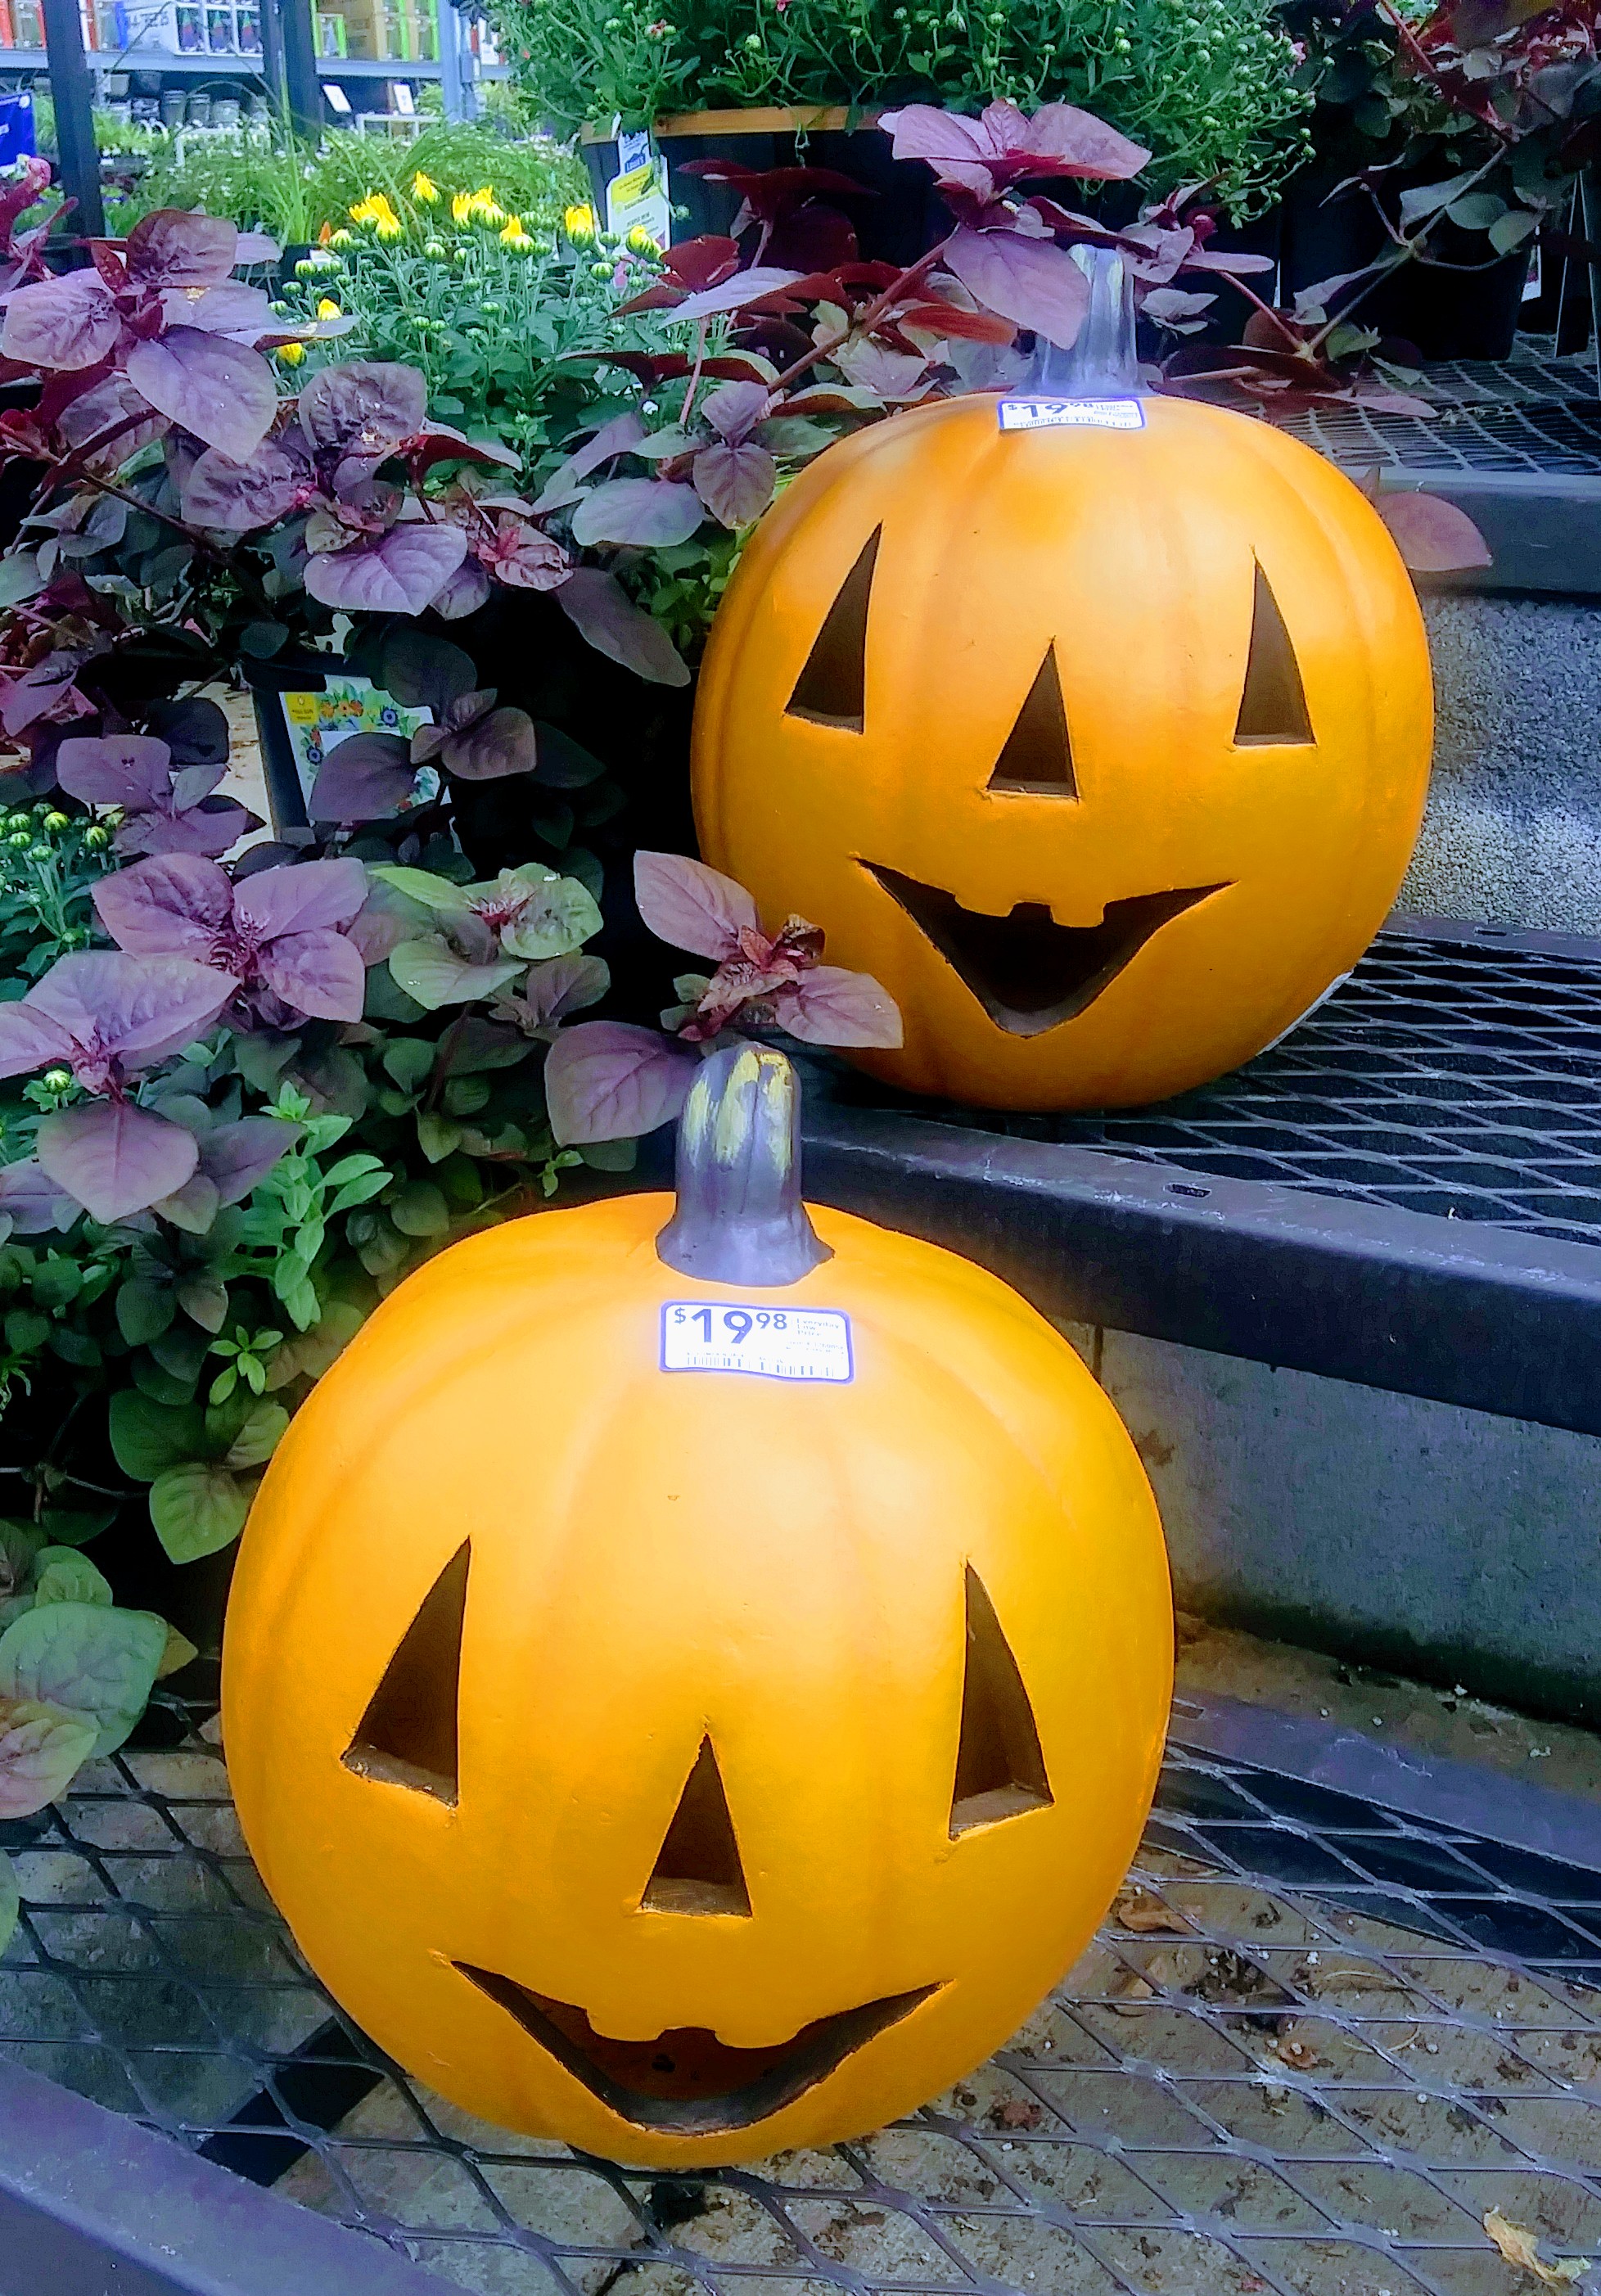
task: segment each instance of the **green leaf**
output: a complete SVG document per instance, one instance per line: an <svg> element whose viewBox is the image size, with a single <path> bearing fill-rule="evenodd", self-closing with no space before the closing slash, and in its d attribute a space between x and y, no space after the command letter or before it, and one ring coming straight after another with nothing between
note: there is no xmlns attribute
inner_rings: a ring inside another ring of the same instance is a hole
<svg viewBox="0 0 1601 2296"><path fill-rule="evenodd" d="M166 1406L180 1406L189 1403L194 1397L196 1381L174 1376L144 1352L138 1352L131 1358L131 1371L135 1389L155 1403Z"/></svg>
<svg viewBox="0 0 1601 2296"><path fill-rule="evenodd" d="M582 1144L579 1151L584 1165L597 1170L618 1172L633 1170L636 1160L638 1142L636 1137Z"/></svg>
<svg viewBox="0 0 1601 2296"><path fill-rule="evenodd" d="M444 1105L450 1115L469 1116L478 1113L489 1103L493 1088L488 1078L481 1075L464 1075L452 1078L445 1086Z"/></svg>
<svg viewBox="0 0 1601 2296"><path fill-rule="evenodd" d="M227 1546L240 1535L247 1517L254 1486L245 1486L227 1466L193 1459L183 1465L171 1467L156 1480L150 1493L150 1514L163 1548L174 1562L188 1562ZM0 1636L0 1685L3 1681L4 1638Z"/></svg>
<svg viewBox="0 0 1601 2296"><path fill-rule="evenodd" d="M1474 192L1450 202L1446 211L1449 220L1459 227L1467 231L1486 230L1500 220L1507 211L1507 202L1497 194L1485 192Z"/></svg>
<svg viewBox="0 0 1601 2296"><path fill-rule="evenodd" d="M298 1331L307 1331L313 1327L319 1319L320 1303L315 1288L308 1277L283 1296L284 1304Z"/></svg>
<svg viewBox="0 0 1601 2296"><path fill-rule="evenodd" d="M199 1656L198 1647L168 1621L167 1628L167 1640L162 1657L157 1669L157 1679L161 1680L181 1670Z"/></svg>
<svg viewBox="0 0 1601 2296"><path fill-rule="evenodd" d="M205 1447L204 1414L196 1405L166 1408L135 1390L119 1390L111 1397L109 1410L110 1434L114 1456L124 1473L149 1482L180 1461L188 1459Z"/></svg>
<svg viewBox="0 0 1601 2296"><path fill-rule="evenodd" d="M29 1816L59 1799L95 1747L97 1729L94 1720L59 1710L53 1706L24 1700L0 1704L0 1819ZM0 1860L0 1941L8 1942L17 1917L16 1883L8 1861Z"/></svg>
<svg viewBox="0 0 1601 2296"><path fill-rule="evenodd" d="M208 1396L209 1404L214 1407L219 1406L230 1398L239 1382L238 1364L229 1362L218 1374L212 1382Z"/></svg>
<svg viewBox="0 0 1601 2296"><path fill-rule="evenodd" d="M83 1510L45 1509L38 1527L49 1545L76 1549L100 1535L115 1521L119 1510L114 1504L99 1509Z"/></svg>
<svg viewBox="0 0 1601 2296"><path fill-rule="evenodd" d="M530 959L549 958L571 953L601 929L602 917L595 898L577 878L563 876L540 888L537 902L525 915L502 931L502 944L510 954Z"/></svg>
<svg viewBox="0 0 1601 2296"><path fill-rule="evenodd" d="M197 1274L180 1279L176 1287L177 1300L185 1313L204 1330L214 1333L223 1328L228 1311L228 1295L226 1284L215 1275Z"/></svg>
<svg viewBox="0 0 1601 2296"><path fill-rule="evenodd" d="M410 898L439 914L467 914L473 904L462 888L424 870L397 865L371 867L369 875L391 885Z"/></svg>
<svg viewBox="0 0 1601 2296"><path fill-rule="evenodd" d="M171 1287L143 1277L129 1277L119 1288L114 1307L120 1335L133 1347L159 1339L172 1324L177 1310Z"/></svg>
<svg viewBox="0 0 1601 2296"><path fill-rule="evenodd" d="M0 1636L0 1697L39 1702L95 1722L96 1734L92 1752L103 1755L120 1746L144 1711L166 1643L166 1623L152 1614L72 1601L37 1606L12 1622Z"/></svg>
<svg viewBox="0 0 1601 2296"><path fill-rule="evenodd" d="M264 1465L270 1457L289 1424L290 1414L280 1405L266 1401L256 1405L226 1454L223 1464L232 1470Z"/></svg>
<svg viewBox="0 0 1601 2296"><path fill-rule="evenodd" d="M52 1326L49 1343L52 1352L63 1361L78 1368L97 1367L103 1358L98 1342L91 1336L63 1324Z"/></svg>
<svg viewBox="0 0 1601 2296"><path fill-rule="evenodd" d="M383 1055L382 1066L395 1083L407 1093L417 1091L431 1072L436 1056L436 1046L428 1041L414 1037L400 1037L390 1043ZM334 1171L326 1176L331 1181L339 1177Z"/></svg>
<svg viewBox="0 0 1601 2296"><path fill-rule="evenodd" d="M34 1271L30 1289L34 1301L40 1308L52 1312L62 1310L73 1303L82 1288L83 1274L73 1260L53 1255Z"/></svg>
<svg viewBox="0 0 1601 2296"><path fill-rule="evenodd" d="M110 1606L114 1600L111 1585L92 1562L71 1548L46 1546L35 1560L33 1592L37 1604L73 1601Z"/></svg>
<svg viewBox="0 0 1601 2296"><path fill-rule="evenodd" d="M404 1234L416 1237L439 1235L448 1232L449 1218L446 1199L439 1187L429 1182L415 1181L404 1184L386 1207L394 1226Z"/></svg>
<svg viewBox="0 0 1601 2296"><path fill-rule="evenodd" d="M1489 234L1490 242L1498 253L1508 253L1525 242L1538 227L1538 216L1526 209L1514 209L1505 213L1490 224Z"/></svg>
<svg viewBox="0 0 1601 2296"><path fill-rule="evenodd" d="M392 1176L387 1168L380 1165L376 1170L365 1173L340 1187L327 1207L327 1216L331 1218L366 1203L381 1193L389 1184Z"/></svg>
<svg viewBox="0 0 1601 2296"><path fill-rule="evenodd" d="M29 1309L15 1308L7 1313L4 1323L4 1334L7 1346L14 1355L26 1355L44 1347L51 1335L52 1326L48 1318Z"/></svg>
<svg viewBox="0 0 1601 2296"><path fill-rule="evenodd" d="M29 1576L34 1561L46 1543L45 1534L38 1525L21 1518L0 1518L0 1587L9 1591L21 1586Z"/></svg>
<svg viewBox="0 0 1601 2296"><path fill-rule="evenodd" d="M283 1071L300 1050L299 1037L284 1038L242 1032L232 1038L235 1064L243 1081L259 1093L271 1095L278 1089Z"/></svg>
<svg viewBox="0 0 1601 2296"><path fill-rule="evenodd" d="M355 1179L383 1169L382 1160L377 1156L365 1152L342 1158L324 1175L324 1185L337 1188Z"/></svg>
<svg viewBox="0 0 1601 2296"><path fill-rule="evenodd" d="M461 1128L445 1115L436 1111L419 1111L416 1119L416 1130L419 1147L426 1160L431 1164L439 1162L454 1152L460 1144L463 1136Z"/></svg>
<svg viewBox="0 0 1601 2296"><path fill-rule="evenodd" d="M185 1324L176 1326L150 1342L150 1353L162 1367L176 1378L193 1382L199 1376L207 1358L210 1343L201 1332Z"/></svg>
<svg viewBox="0 0 1601 2296"><path fill-rule="evenodd" d="M0 1856L0 1951L8 1946L19 1921L21 1907L20 1892L14 1871L8 1858Z"/></svg>
<svg viewBox="0 0 1601 2296"><path fill-rule="evenodd" d="M505 959L485 964L472 964L456 955L443 938L437 935L401 944L390 954L389 966L396 983L424 1010L437 1010L447 1004L472 1002L489 996L518 976L525 968L518 959Z"/></svg>

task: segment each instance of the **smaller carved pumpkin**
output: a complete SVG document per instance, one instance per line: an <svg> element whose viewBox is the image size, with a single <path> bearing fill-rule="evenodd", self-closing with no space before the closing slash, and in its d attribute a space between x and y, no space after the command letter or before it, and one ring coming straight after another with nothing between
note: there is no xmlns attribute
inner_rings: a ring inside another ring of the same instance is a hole
<svg viewBox="0 0 1601 2296"><path fill-rule="evenodd" d="M866 2131L940 2090L1006 2038L1080 1952L1123 1874L1152 1796L1170 1693L1171 1623L1160 1525L1138 1457L1110 1404L1065 1341L1001 1282L944 1251L800 1201L794 1078L782 1056L745 1047L705 1063L681 1124L678 1200L631 1195L513 1222L441 1254L385 1302L302 1408L268 1471L244 1538L228 1617L223 1703L231 1775L250 1848L306 1956L351 2014L421 2079L488 2120L650 2165L722 2163Z"/></svg>
<svg viewBox="0 0 1601 2296"><path fill-rule="evenodd" d="M1409 857L1426 791L1433 714L1428 654L1416 594L1388 530L1351 480L1299 442L1250 417L1169 398L1119 402L1138 426L1002 431L994 398L977 395L900 415L829 450L796 480L751 537L719 609L700 680L694 728L694 812L704 858L751 888L765 916L800 913L825 929L832 959L882 980L904 1015L904 1049L857 1055L873 1073L911 1089L1006 1109L1098 1107L1154 1101L1237 1066L1283 1032L1356 961L1392 905Z"/></svg>

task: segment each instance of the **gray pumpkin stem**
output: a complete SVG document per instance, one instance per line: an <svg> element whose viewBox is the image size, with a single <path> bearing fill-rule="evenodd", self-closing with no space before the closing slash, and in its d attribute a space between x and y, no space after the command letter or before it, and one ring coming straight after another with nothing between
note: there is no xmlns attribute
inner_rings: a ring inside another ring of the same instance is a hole
<svg viewBox="0 0 1601 2296"><path fill-rule="evenodd" d="M791 1284L833 1255L812 1227L800 1197L800 1080L786 1056L774 1049L744 1044L722 1050L703 1062L679 1120L677 1147L677 1206L672 1218L657 1237L657 1253L667 1265L688 1276L742 1286L769 1287Z"/></svg>

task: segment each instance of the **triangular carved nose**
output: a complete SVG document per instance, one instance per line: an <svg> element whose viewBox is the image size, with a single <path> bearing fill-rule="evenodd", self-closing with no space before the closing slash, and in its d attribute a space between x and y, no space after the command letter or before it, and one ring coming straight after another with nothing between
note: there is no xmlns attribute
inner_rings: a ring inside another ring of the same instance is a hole
<svg viewBox="0 0 1601 2296"><path fill-rule="evenodd" d="M458 1798L457 1709L463 1635L470 1562L470 1544L464 1544L437 1579L390 1661L343 1760L346 1767L358 1775L404 1785L454 1805Z"/></svg>
<svg viewBox="0 0 1601 2296"><path fill-rule="evenodd" d="M751 1908L729 1809L710 1736L702 1742L641 1901L645 1909L685 1914L717 1914L750 1916Z"/></svg>
<svg viewBox="0 0 1601 2296"><path fill-rule="evenodd" d="M990 791L1043 794L1075 799L1079 796L1071 755L1069 732L1053 642L1047 651L987 784Z"/></svg>
<svg viewBox="0 0 1601 2296"><path fill-rule="evenodd" d="M1313 739L1300 668L1284 617L1260 562L1255 567L1252 634L1235 739L1236 746L1310 744Z"/></svg>
<svg viewBox="0 0 1601 2296"><path fill-rule="evenodd" d="M965 1666L959 1746L949 1824L950 1838L1053 1803L1033 1711L1014 1656L984 1586L970 1565L965 1573Z"/></svg>

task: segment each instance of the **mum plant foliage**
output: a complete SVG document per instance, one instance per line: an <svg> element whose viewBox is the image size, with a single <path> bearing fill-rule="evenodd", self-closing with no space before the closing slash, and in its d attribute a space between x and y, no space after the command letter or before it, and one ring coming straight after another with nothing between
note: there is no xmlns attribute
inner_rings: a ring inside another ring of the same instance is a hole
<svg viewBox="0 0 1601 2296"><path fill-rule="evenodd" d="M743 0L689 0L663 9L656 0L497 0L494 12L505 49L536 109L570 131L620 115L628 127L702 108L932 102L973 115L998 98L1028 110L1061 102L1093 109L1151 151L1150 180L1162 192L1195 179L1214 184L1230 209L1260 207L1304 155L1310 97L1298 81L1296 55L1274 9L1258 0L1082 0L1068 11L1044 0L949 5L932 0L864 0L846 10L834 0L784 0L775 8Z"/></svg>

